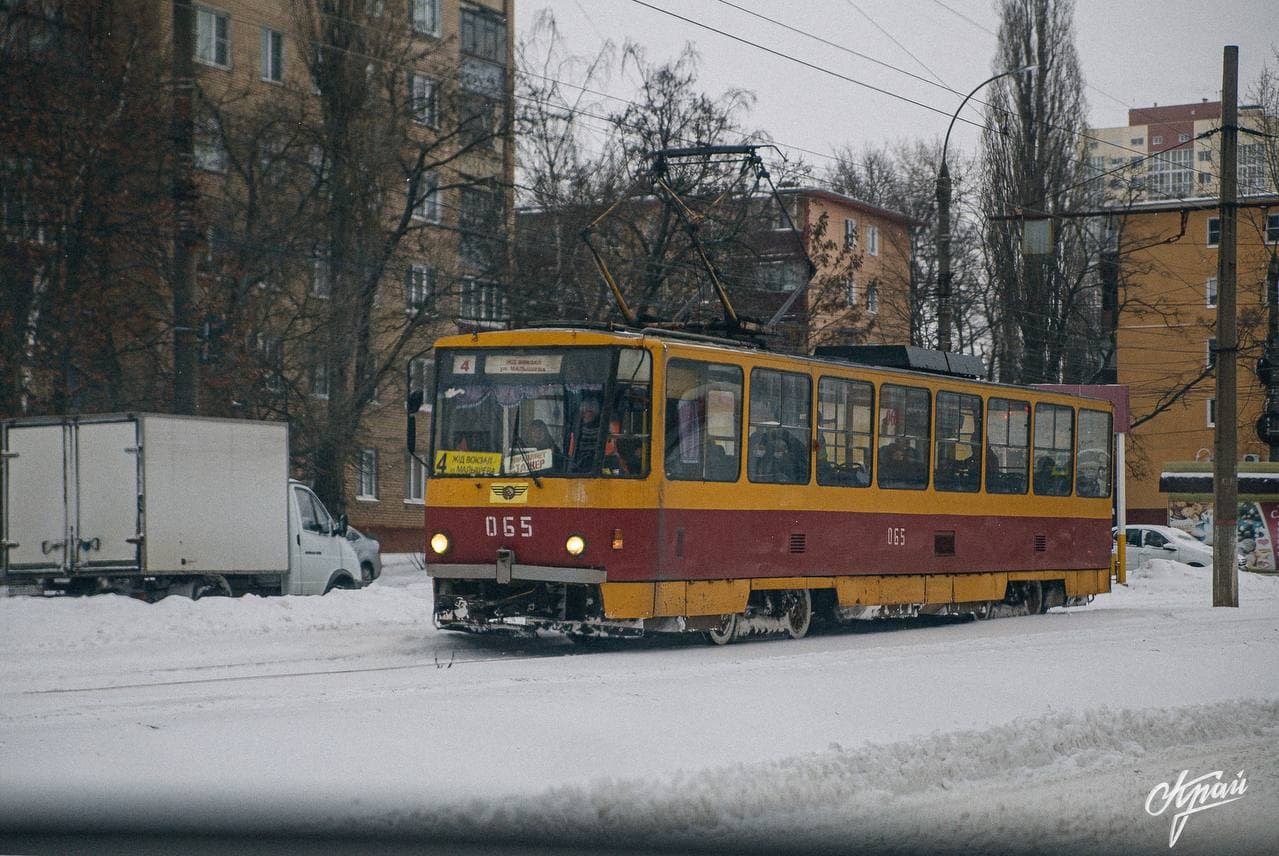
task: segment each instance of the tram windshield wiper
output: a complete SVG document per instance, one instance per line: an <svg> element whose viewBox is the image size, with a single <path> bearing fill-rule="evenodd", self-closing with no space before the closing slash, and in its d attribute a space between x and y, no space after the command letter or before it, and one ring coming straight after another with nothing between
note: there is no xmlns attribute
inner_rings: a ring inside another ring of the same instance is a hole
<svg viewBox="0 0 1279 856"><path fill-rule="evenodd" d="M541 490L542 486L540 479L534 470L527 455L527 450L520 439L520 425L521 411L517 406L513 427L511 445L505 458L511 459L517 451L534 485Z"/></svg>

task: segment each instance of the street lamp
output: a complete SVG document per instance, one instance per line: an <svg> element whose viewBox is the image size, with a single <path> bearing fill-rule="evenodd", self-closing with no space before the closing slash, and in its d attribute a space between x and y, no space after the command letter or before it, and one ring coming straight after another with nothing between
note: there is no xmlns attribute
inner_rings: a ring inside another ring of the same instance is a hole
<svg viewBox="0 0 1279 856"><path fill-rule="evenodd" d="M950 330L952 318L951 299L950 244L950 222L951 182L946 157L950 134L960 113L971 98L986 85L1007 76L1029 72L1037 68L1036 64L1030 64L993 75L972 89L965 97L952 117L944 141L936 187L936 198L938 217L936 241L938 270L938 349L944 352L950 350Z"/></svg>

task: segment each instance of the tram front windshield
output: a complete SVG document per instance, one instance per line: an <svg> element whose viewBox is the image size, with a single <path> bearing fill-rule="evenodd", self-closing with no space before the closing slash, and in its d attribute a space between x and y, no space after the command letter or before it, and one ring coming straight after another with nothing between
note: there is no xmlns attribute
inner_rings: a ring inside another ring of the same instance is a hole
<svg viewBox="0 0 1279 856"><path fill-rule="evenodd" d="M578 348L442 349L436 353L437 384L433 415L434 429L432 476L643 477L649 470L651 361L647 352L638 348L582 347Z"/></svg>

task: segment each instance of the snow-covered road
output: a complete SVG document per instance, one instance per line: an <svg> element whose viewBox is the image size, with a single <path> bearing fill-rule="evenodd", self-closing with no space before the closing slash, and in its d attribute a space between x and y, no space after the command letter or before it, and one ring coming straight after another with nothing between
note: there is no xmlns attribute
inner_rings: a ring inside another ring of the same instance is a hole
<svg viewBox="0 0 1279 856"><path fill-rule="evenodd" d="M1172 813L1147 815L1145 797L1160 782L1221 770L1227 782L1243 770L1248 791L1236 802L1190 816L1175 852L1279 853L1279 578L1241 575L1241 609L1211 609L1207 571L1161 562L1134 572L1131 585L1082 608L989 622L876 624L799 641L757 640L723 647L648 639L587 653L560 639L522 640L437 633L430 625L430 586L403 557L370 589L315 598L167 600L153 606L113 596L84 599L0 599L0 830L45 825L90 829L164 826L406 835L441 840L512 839L670 848L847 849L853 842L883 850L1018 848L1046 852L1167 852Z"/></svg>

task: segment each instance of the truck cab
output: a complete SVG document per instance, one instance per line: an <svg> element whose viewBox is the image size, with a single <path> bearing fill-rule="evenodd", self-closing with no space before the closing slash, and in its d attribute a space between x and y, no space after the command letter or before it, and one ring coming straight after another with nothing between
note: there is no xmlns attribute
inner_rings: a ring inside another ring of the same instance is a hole
<svg viewBox="0 0 1279 856"><path fill-rule="evenodd" d="M284 593L305 595L326 593L335 588L357 588L360 584L360 562L345 534L346 523L333 519L319 498L301 482L290 480L289 485L289 571Z"/></svg>

